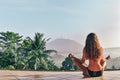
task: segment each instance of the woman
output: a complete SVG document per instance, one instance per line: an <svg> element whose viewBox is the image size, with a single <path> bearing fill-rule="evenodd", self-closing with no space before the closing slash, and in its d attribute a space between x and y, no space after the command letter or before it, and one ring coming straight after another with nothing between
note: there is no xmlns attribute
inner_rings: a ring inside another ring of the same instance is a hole
<svg viewBox="0 0 120 80"><path fill-rule="evenodd" d="M109 56L104 59L103 54L103 48L101 47L96 34L94 33L90 33L87 37L84 49L83 50L83 54L82 59L79 59L75 57L71 54L69 54L69 57L72 58L76 66L77 66L83 71L83 75L86 77L95 77L102 76L106 63L106 60L110 59L110 56ZM84 64L86 60L89 60L89 64L87 68Z"/></svg>

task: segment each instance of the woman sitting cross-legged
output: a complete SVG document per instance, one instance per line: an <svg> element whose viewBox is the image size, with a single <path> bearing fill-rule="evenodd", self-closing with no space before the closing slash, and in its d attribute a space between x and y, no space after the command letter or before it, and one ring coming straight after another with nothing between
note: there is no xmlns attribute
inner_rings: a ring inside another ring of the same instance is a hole
<svg viewBox="0 0 120 80"><path fill-rule="evenodd" d="M95 77L102 76L103 74L104 69L106 64L106 60L109 60L110 58L110 56L107 56L105 59L103 56L103 48L101 47L96 34L94 33L90 33L87 37L84 49L83 50L83 54L82 59L80 59L76 57L72 54L69 54L69 57L73 59L71 60L73 60L75 65L79 67L83 72L84 77ZM89 64L87 68L84 64L86 60L89 60Z"/></svg>

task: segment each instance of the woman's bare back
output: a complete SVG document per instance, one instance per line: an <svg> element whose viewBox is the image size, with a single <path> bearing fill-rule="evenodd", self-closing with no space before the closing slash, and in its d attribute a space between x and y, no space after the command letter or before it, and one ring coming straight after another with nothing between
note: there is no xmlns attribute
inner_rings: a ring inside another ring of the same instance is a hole
<svg viewBox="0 0 120 80"><path fill-rule="evenodd" d="M87 57L86 51L83 52L84 56L85 54L86 59L90 60L89 61L88 69L94 71L98 71L102 70L102 68L101 61L104 60L103 57L103 49L101 48L99 48L98 54L99 54L98 58L93 58L91 59ZM84 57L83 56L83 58L84 58Z"/></svg>
<svg viewBox="0 0 120 80"><path fill-rule="evenodd" d="M89 60L89 62L88 69L94 71L98 71L102 70L102 65L100 64L100 60Z"/></svg>

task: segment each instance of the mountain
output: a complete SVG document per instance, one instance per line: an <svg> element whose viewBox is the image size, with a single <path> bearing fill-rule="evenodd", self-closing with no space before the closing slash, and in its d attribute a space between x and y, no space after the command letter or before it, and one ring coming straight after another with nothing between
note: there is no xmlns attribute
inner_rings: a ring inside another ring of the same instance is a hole
<svg viewBox="0 0 120 80"><path fill-rule="evenodd" d="M116 57L118 58L109 59L111 60L107 61L107 65L106 68L109 69L120 69L120 57Z"/></svg>
<svg viewBox="0 0 120 80"><path fill-rule="evenodd" d="M80 57L82 52L83 46L77 42L73 40L67 39L57 39L53 41L52 41L49 43L47 43L46 48L49 49L57 50L58 53L57 54L53 53L49 56L51 56L51 61L52 59L59 68L62 64L62 63L68 55L70 53L74 54L75 56Z"/></svg>
<svg viewBox="0 0 120 80"><path fill-rule="evenodd" d="M75 41L74 40L66 39L55 39L57 40L52 41L46 45L47 49L53 49L58 51L59 52L75 52L76 53L77 52L81 52L83 46Z"/></svg>
<svg viewBox="0 0 120 80"><path fill-rule="evenodd" d="M62 66L62 62L64 61L66 57L59 54L54 54L50 55L52 57L48 58L53 61L55 64L55 65L59 67Z"/></svg>
<svg viewBox="0 0 120 80"><path fill-rule="evenodd" d="M110 55L111 59L107 61L107 63L106 68L109 69L120 69L120 47L115 47L111 48L104 48L104 52L105 56Z"/></svg>
<svg viewBox="0 0 120 80"><path fill-rule="evenodd" d="M110 55L112 57L110 58L115 58L120 56L120 47L115 47L111 48L104 48L104 50L105 56Z"/></svg>

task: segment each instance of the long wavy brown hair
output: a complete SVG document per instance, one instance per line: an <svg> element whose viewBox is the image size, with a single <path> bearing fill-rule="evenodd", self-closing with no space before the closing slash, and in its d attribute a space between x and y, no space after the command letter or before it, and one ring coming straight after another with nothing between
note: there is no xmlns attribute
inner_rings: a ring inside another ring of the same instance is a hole
<svg viewBox="0 0 120 80"><path fill-rule="evenodd" d="M86 51L87 57L90 59L95 59L99 57L99 49L101 48L100 45L97 35L95 33L92 33L88 34L88 35L86 39L85 49Z"/></svg>

